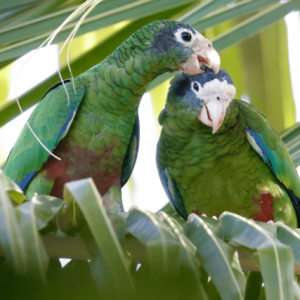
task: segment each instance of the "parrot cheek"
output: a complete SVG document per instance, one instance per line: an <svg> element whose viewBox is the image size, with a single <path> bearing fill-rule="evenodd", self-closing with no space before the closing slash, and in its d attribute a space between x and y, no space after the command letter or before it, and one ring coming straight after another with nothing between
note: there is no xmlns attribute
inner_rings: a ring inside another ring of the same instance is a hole
<svg viewBox="0 0 300 300"><path fill-rule="evenodd" d="M213 123L210 115L206 105L203 105L200 111L197 116L200 121L206 125L211 126L209 127L213 127Z"/></svg>

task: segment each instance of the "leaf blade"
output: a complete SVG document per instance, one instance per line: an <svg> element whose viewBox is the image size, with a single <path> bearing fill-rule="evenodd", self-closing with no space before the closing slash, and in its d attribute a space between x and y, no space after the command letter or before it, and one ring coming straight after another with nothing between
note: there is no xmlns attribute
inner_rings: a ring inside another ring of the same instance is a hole
<svg viewBox="0 0 300 300"><path fill-rule="evenodd" d="M66 183L64 193L70 192L79 206L88 224L92 235L102 256L104 257L108 267L113 277L115 282L118 282L121 293L128 294L133 293L134 287L129 271L129 262L117 238L103 206L101 197L92 179L90 178Z"/></svg>
<svg viewBox="0 0 300 300"><path fill-rule="evenodd" d="M244 299L244 293L246 281L238 262L237 258L236 251L225 243L225 242L214 235L202 218L201 218L193 214L189 216L187 225L188 227L189 238L197 248L197 251L200 255L204 263L204 267L206 271L212 279L220 294L223 299Z"/></svg>

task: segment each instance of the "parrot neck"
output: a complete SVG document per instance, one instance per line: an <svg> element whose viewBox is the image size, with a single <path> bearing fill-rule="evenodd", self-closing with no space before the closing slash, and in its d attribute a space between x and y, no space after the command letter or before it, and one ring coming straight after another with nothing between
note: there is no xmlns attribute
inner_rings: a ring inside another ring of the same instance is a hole
<svg viewBox="0 0 300 300"><path fill-rule="evenodd" d="M112 101L117 101L124 109L124 106L135 108L139 105L141 98L154 78L161 74L172 70L172 69L164 67L163 61L157 57L153 57L148 53L140 53L136 55L130 55L124 54L120 45L116 55L116 50L99 64L77 77L80 84L87 86L93 85L98 91L98 93L109 95Z"/></svg>

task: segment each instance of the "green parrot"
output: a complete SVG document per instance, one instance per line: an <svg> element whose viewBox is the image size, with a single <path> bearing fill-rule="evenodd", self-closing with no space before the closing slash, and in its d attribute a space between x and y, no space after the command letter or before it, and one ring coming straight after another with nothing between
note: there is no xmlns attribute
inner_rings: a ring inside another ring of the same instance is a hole
<svg viewBox="0 0 300 300"><path fill-rule="evenodd" d="M189 74L194 75L204 72L205 65L211 67L218 73L220 62L219 57L212 44L194 29L188 25L173 21L155 21L143 27L132 35L99 64L74 79L74 89L70 80L65 80L63 84L59 83L48 90L31 115L28 122L40 141L61 160L52 157L42 146L26 124L10 154L5 167L4 173L17 183L30 198L34 193L51 195L63 199L63 187L66 182L92 177L101 195L108 196L103 200L108 212L117 213L123 210L120 190L130 177L137 157L139 142L139 130L138 107L142 96L153 79L163 73L181 69Z"/></svg>
<svg viewBox="0 0 300 300"><path fill-rule="evenodd" d="M279 135L262 114L252 105L242 101L234 99L235 89L232 79L226 71L222 70L217 74L207 67L205 73L195 76L190 76L184 73L180 74L173 79L169 90L166 105L159 117L159 121L162 126L161 134L157 147L157 165L160 178L170 202L181 217L185 219L192 213L218 217L223 211L229 211L245 217L264 222L273 221L281 221L292 227L298 227L300 223L300 182L296 169L284 144Z"/></svg>

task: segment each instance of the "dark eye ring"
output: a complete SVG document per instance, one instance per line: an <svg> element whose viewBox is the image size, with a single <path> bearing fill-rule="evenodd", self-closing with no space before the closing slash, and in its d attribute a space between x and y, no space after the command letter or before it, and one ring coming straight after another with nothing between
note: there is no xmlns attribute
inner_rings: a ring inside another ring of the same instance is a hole
<svg viewBox="0 0 300 300"><path fill-rule="evenodd" d="M183 40L187 42L191 41L192 37L190 33L185 31L181 33L181 36Z"/></svg>
<svg viewBox="0 0 300 300"><path fill-rule="evenodd" d="M197 82L194 82L193 85L194 90L199 91L199 86Z"/></svg>

